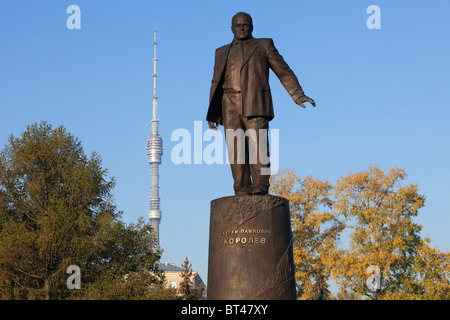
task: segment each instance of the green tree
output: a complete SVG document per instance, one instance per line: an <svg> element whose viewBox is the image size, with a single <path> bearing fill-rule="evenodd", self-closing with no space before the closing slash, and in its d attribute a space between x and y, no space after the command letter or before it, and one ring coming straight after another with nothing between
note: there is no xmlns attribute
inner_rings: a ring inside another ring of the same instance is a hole
<svg viewBox="0 0 450 320"><path fill-rule="evenodd" d="M140 221L136 224L126 225L119 220L121 213L117 211L111 192L115 184L114 179L107 179L107 170L102 168L100 155L93 153L90 158L85 155L80 141L67 132L63 126L53 129L48 123L29 125L20 138L9 136L9 142L0 153L0 299L25 299L118 298L120 294L127 298L141 297L148 292L137 286L135 292L125 294L126 290L119 291L119 285L136 284L142 281L148 287L153 283L158 285L162 282L154 275L158 273L154 263L159 259L159 253L150 252L153 243L150 226ZM66 283L69 276L66 272L69 265L75 265L81 268L82 290L68 290Z"/></svg>
<svg viewBox="0 0 450 320"><path fill-rule="evenodd" d="M120 220L110 224L97 234L96 240L100 245L91 255L84 265L85 275L85 284L83 290L75 291L71 299L97 299L128 300L149 299L156 300L175 299L175 290L164 289L165 276L159 271L157 262L161 255L153 253L154 240L151 226L140 217L137 223L126 224Z"/></svg>

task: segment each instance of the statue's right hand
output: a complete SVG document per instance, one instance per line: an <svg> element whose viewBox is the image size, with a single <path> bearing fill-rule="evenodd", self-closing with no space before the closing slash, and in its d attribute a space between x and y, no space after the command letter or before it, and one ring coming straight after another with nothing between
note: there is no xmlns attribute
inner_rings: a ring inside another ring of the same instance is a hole
<svg viewBox="0 0 450 320"><path fill-rule="evenodd" d="M304 95L300 97L294 102L304 108L305 108L304 102L309 102L314 108L316 105L314 100Z"/></svg>
<svg viewBox="0 0 450 320"><path fill-rule="evenodd" d="M213 130L217 130L216 131L218 130L219 123L215 123L210 121L208 123L209 128Z"/></svg>

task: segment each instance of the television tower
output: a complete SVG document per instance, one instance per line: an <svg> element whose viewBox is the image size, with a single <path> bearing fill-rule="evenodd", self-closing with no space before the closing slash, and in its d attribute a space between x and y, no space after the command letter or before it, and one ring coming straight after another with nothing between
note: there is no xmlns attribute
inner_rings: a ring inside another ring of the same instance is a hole
<svg viewBox="0 0 450 320"><path fill-rule="evenodd" d="M158 133L159 120L157 118L157 102L158 98L156 93L157 83L157 77L158 77L156 69L157 60L156 53L156 27L154 33L154 53L153 64L154 68L153 79L153 118L151 122L152 135L148 137L147 144L147 149L148 161L151 166L151 185L150 208L148 215L155 237L156 242L154 250L159 250L159 226L161 219L160 201L159 192L159 164L160 166L163 152L163 148L162 139Z"/></svg>

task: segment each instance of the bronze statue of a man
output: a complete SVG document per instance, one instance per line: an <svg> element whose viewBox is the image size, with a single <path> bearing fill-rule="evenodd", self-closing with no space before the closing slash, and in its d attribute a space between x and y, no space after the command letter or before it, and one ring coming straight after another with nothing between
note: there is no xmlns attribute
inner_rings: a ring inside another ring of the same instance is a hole
<svg viewBox="0 0 450 320"><path fill-rule="evenodd" d="M230 164L234 181L234 190L236 195L261 194L268 194L270 173L270 163L260 160L261 149L268 154L268 142L267 135L269 123L274 117L272 99L269 84L269 67L275 73L294 101L305 109L304 102L310 102L315 108L315 102L310 98L305 96L296 76L284 60L275 47L272 39L266 38L257 39L252 37L253 26L251 15L239 11L232 19L231 29L234 35L232 43L219 48L215 51L215 64L210 93L210 101L206 119L210 128L216 131L219 124L223 125L226 132L240 130L247 131L251 129L256 133L253 143L255 143L257 152L256 161L249 161L249 140L245 144L245 162L237 161L238 147L233 136L231 140L226 136L228 152L230 156Z"/></svg>

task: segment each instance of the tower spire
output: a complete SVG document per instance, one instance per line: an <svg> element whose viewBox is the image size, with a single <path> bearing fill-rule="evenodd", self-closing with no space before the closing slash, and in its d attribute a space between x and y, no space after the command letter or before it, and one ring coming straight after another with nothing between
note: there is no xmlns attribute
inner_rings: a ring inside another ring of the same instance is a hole
<svg viewBox="0 0 450 320"><path fill-rule="evenodd" d="M157 61L156 48L157 44L156 37L156 27L155 25L154 36L154 41L153 43L154 49L153 68L154 66L153 79L153 117L151 121L151 135L147 141L147 149L148 161L151 166L151 184L150 207L148 214L149 219L154 232L156 241L154 251L159 250L160 245L159 240L159 226L161 219L160 201L159 192L159 164L160 166L163 152L162 138L159 136L158 131L159 120L157 118L157 104L158 100L157 93Z"/></svg>

